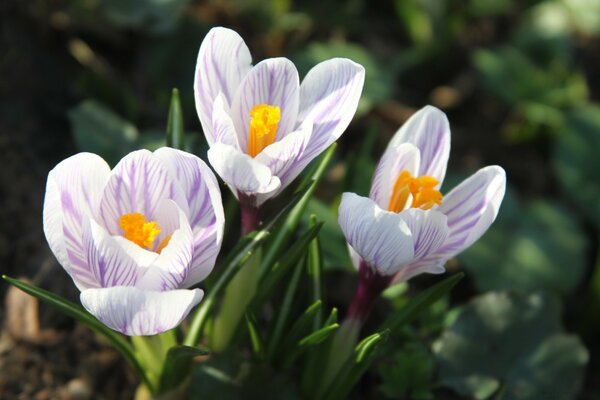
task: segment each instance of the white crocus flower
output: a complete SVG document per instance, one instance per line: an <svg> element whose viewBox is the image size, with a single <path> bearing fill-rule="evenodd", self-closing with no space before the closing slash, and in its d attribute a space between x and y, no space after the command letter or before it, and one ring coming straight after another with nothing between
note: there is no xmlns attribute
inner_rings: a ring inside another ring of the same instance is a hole
<svg viewBox="0 0 600 400"><path fill-rule="evenodd" d="M362 66L348 59L336 58L321 63L310 70L300 85L298 73L293 63L285 58L266 59L253 66L249 50L241 37L234 31L219 27L211 30L202 43L198 55L195 78L195 90L196 108L210 149L208 155L211 165L241 201L256 208L265 201L281 192L308 164L338 138L346 129L355 113L363 86L365 73Z"/></svg>
<svg viewBox="0 0 600 400"><path fill-rule="evenodd" d="M399 129L389 144L377 167L368 198L344 192L339 210L339 222L350 247L353 262L357 268L368 268L379 282L405 281L418 274L444 272L444 263L468 247L483 235L496 217L505 192L506 179L504 170L498 166L489 166L481 169L444 196L439 191L445 175L450 149L450 130L448 121L444 113L433 107L427 106L416 113Z"/></svg>
<svg viewBox="0 0 600 400"><path fill-rule="evenodd" d="M199 289L187 289L205 278L213 268L222 241L224 218L219 188L215 177L209 167L194 155L168 148L161 148L153 153L143 150L131 153L121 160L112 171L102 157L89 153L80 153L61 162L49 173L44 204L44 231L51 249L81 292L81 301L84 307L108 327L131 336L158 334L176 327L202 298L203 292Z"/></svg>

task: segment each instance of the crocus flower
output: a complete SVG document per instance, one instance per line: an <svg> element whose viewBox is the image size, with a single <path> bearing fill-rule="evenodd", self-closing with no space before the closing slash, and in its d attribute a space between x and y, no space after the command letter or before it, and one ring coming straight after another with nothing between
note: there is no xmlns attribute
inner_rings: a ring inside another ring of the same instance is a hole
<svg viewBox="0 0 600 400"><path fill-rule="evenodd" d="M168 148L161 148L153 153L143 150L132 152L120 161L112 171L102 157L89 153L79 153L61 162L49 173L44 204L44 232L53 253L81 291L80 301L87 310L110 328L131 336L156 334L176 327L201 299L204 293L199 289L186 289L205 278L212 269L222 241L224 218L219 188L215 177L208 166L198 158L188 153Z"/></svg>
<svg viewBox="0 0 600 400"><path fill-rule="evenodd" d="M195 74L195 95L197 111L209 146L208 159L215 170L241 201L256 207L280 192L317 156L338 138L348 126L356 110L364 81L364 68L348 59L336 58L322 62L309 71L301 85L295 65L287 58L273 58L264 60L253 66L249 50L241 37L234 31L220 27L210 30L200 47Z"/></svg>
<svg viewBox="0 0 600 400"><path fill-rule="evenodd" d="M506 179L504 170L498 166L489 166L479 170L444 196L440 190L446 171L450 147L450 132L448 120L443 112L428 105L416 113L399 129L390 142L375 171L369 197L362 197L352 193L344 193L339 209L339 222L349 246L354 265L359 269L359 287L349 314L364 315L372 299L391 282L405 281L421 273L443 273L445 262L471 245L484 233L495 219L505 192Z"/></svg>

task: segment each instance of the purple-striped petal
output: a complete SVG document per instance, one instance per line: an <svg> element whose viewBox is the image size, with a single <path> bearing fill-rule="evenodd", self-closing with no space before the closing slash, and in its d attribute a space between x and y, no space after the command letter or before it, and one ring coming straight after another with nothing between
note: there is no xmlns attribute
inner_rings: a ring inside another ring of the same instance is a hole
<svg viewBox="0 0 600 400"><path fill-rule="evenodd" d="M434 176L441 184L445 176L450 148L450 129L448 120L445 114L437 108L430 106L426 106L417 112L407 120L405 124L398 130L390 142L388 148L396 147L403 143L410 143L414 145L419 149L421 161L420 166L419 176Z"/></svg>
<svg viewBox="0 0 600 400"><path fill-rule="evenodd" d="M340 204L338 221L347 241L369 266L377 270L380 275L388 276L395 273L414 258L413 243L413 238L408 225L400 215L382 210L371 199L359 196L353 193L344 193Z"/></svg>
<svg viewBox="0 0 600 400"><path fill-rule="evenodd" d="M281 182L280 188L275 192L268 194L268 198L275 196L279 193L296 178L305 167L307 163L302 160L302 155L310 142L312 132L310 123L302 126L300 130L291 133L282 139L268 146L260 153L254 159L268 167L273 175L278 177ZM259 203L264 202L267 198L263 198Z"/></svg>
<svg viewBox="0 0 600 400"><path fill-rule="evenodd" d="M201 122L203 131L210 146L215 140L212 128L212 120L214 101L221 92L226 99L228 108L232 103L233 98L240 83L251 67L252 59L248 48L241 37L234 30L218 27L210 30L200 46L196 67L194 87L196 106L197 112Z"/></svg>
<svg viewBox="0 0 600 400"><path fill-rule="evenodd" d="M203 293L200 289L188 290L173 290L164 292L148 291L133 287L118 287L84 290L80 297L82 304L89 312L110 328L130 336L155 335L174 328L179 325L189 313L191 309L201 301Z"/></svg>
<svg viewBox="0 0 600 400"><path fill-rule="evenodd" d="M403 143L393 147L388 147L381 158L374 174L369 197L375 201L381 208L388 209L389 204L394 186L401 172L405 170L409 172L413 176L417 175L420 164L420 157L419 150L413 145L409 143Z"/></svg>
<svg viewBox="0 0 600 400"><path fill-rule="evenodd" d="M240 148L247 153L248 134L250 123L250 112L255 106L263 104L280 107L281 115L276 134L275 141L280 140L295 129L298 114L299 98L299 79L297 70L293 63L285 58L270 58L262 61L252 68L240 85L231 105L231 114L238 136Z"/></svg>
<svg viewBox="0 0 600 400"><path fill-rule="evenodd" d="M236 131L233 121L230 115L231 112L227 104L223 94L219 94L214 103L212 118L212 129L214 142L219 143L223 143L240 149L239 143L245 139L242 138L243 134Z"/></svg>
<svg viewBox="0 0 600 400"><path fill-rule="evenodd" d="M449 234L448 222L448 218L440 212L433 210L413 209L404 210L399 214L408 226L412 236L414 248L413 260L419 260L424 258L431 254L434 254L444 243Z"/></svg>
<svg viewBox="0 0 600 400"><path fill-rule="evenodd" d="M87 262L95 277L100 287L127 286L133 286L143 274L146 268L157 258L158 254L143 249L139 246L121 237L114 237L110 235L99 225L95 221L88 219L84 229L84 244L87 255Z"/></svg>
<svg viewBox="0 0 600 400"><path fill-rule="evenodd" d="M154 153L169 169L179 184L183 188L189 207L189 222L192 229L194 242L192 260L188 276L181 287L188 287L201 281L209 274L213 267L220 248L223 236L224 216L220 190L216 178L208 166L199 158L191 154L168 148L161 148Z"/></svg>
<svg viewBox="0 0 600 400"><path fill-rule="evenodd" d="M187 202L180 187L175 182L167 169L153 154L146 150L139 150L129 154L121 160L113 170L109 180L103 192L100 204L99 222L113 235L121 235L122 231L118 223L121 216L128 213L141 213L149 220L153 220L162 201L166 199L172 199L187 212Z"/></svg>
<svg viewBox="0 0 600 400"><path fill-rule="evenodd" d="M188 222L187 217L174 201L170 200L166 200L161 204L160 213L165 219L178 220L176 229L174 230L167 245L162 250L160 254L149 267L141 279L136 283L136 287L143 289L163 291L181 288L188 277L192 258L193 246L193 237L192 230ZM168 225L174 225L173 221Z"/></svg>
<svg viewBox="0 0 600 400"><path fill-rule="evenodd" d="M99 286L87 263L87 257L83 241L83 224L86 219L96 215L100 197L110 174L110 168L102 158L94 154L88 153L79 153L61 162L49 173L48 177L43 211L44 233L52 251L80 290Z"/></svg>
<svg viewBox="0 0 600 400"><path fill-rule="evenodd" d="M303 156L310 162L342 135L348 126L356 111L364 82L365 72L362 66L350 60L341 58L335 58L320 63L311 69L302 82L300 89L300 102L298 118L300 122L307 120L313 121L313 134L309 147Z"/></svg>
<svg viewBox="0 0 600 400"><path fill-rule="evenodd" d="M445 272L444 262L433 263L426 261L421 260L411 264L400 270L393 278L392 283L393 284L400 282L405 282L412 278L416 276L424 273L435 274L440 274Z"/></svg>
<svg viewBox="0 0 600 400"><path fill-rule="evenodd" d="M506 176L504 170L498 166L489 166L481 169L456 187L444 197L442 205L436 210L447 215L450 232L445 244L439 249L440 256L447 260L467 248L484 234L497 216L506 189Z"/></svg>
<svg viewBox="0 0 600 400"><path fill-rule="evenodd" d="M243 153L231 146L220 143L214 143L208 151L208 157L211 164L217 173L228 185L232 190L236 196L241 192L249 195L266 194L276 191L281 185L280 180L275 176L273 176L269 168L259 162L247 154Z"/></svg>

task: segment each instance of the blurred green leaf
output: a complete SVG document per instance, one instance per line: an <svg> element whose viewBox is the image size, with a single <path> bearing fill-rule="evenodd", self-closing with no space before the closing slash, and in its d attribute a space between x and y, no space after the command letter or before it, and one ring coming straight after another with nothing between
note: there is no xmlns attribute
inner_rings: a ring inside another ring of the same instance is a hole
<svg viewBox="0 0 600 400"><path fill-rule="evenodd" d="M433 398L431 391L432 381L435 368L435 363L432 355L422 344L416 343L410 343L395 351L391 358L381 363L378 367L378 371L382 381L380 388L381 391L386 397L394 399L419 399L424 400Z"/></svg>
<svg viewBox="0 0 600 400"><path fill-rule="evenodd" d="M574 110L568 114L567 121L555 143L553 154L553 163L560 182L565 192L569 196L579 205L579 209L600 228L600 181L598 177L600 169L600 159L597 153L600 148L600 106L594 104Z"/></svg>
<svg viewBox="0 0 600 400"><path fill-rule="evenodd" d="M473 277L479 291L495 290L520 290L527 292L538 290L549 290L561 293L569 293L577 287L585 272L585 257L588 246L588 240L578 224L576 217L563 207L542 201L536 201L521 209L518 205L502 208L498 219L481 239L458 257Z"/></svg>
<svg viewBox="0 0 600 400"><path fill-rule="evenodd" d="M529 16L528 23L540 32L546 35L551 36L565 35L573 33L592 35L600 34L600 1L596 0L546 0L532 8L529 12Z"/></svg>
<svg viewBox="0 0 600 400"><path fill-rule="evenodd" d="M107 19L118 27L132 29L138 29L153 33L162 33L172 29L175 25L182 11L184 6L188 4L191 0L102 0L99 2L89 2L97 6L99 12L105 15Z"/></svg>
<svg viewBox="0 0 600 400"><path fill-rule="evenodd" d="M391 71L382 64L367 50L361 46L349 43L332 41L328 43L314 43L308 44L302 52L296 55L293 59L301 75L305 75L312 67L318 63L334 57L343 57L348 58L364 66L366 74L364 87L356 115L359 116L369 111L372 107L385 101L390 97L394 81L394 77Z"/></svg>
<svg viewBox="0 0 600 400"><path fill-rule="evenodd" d="M264 341L262 339L258 329L254 315L250 312L246 312L245 317L249 334L251 339L252 349L256 357L263 360L265 351Z"/></svg>
<svg viewBox="0 0 600 400"><path fill-rule="evenodd" d="M518 400L531 400L557 398L566 400L575 399L582 382L585 365L588 359L587 351L578 338L564 333L560 324L560 305L556 299L542 294L527 295L494 292L477 297L461 310L459 316L434 345L434 351L438 360L441 383L452 388L462 395L478 399L485 399L497 392L503 392L502 398Z"/></svg>
<svg viewBox="0 0 600 400"><path fill-rule="evenodd" d="M93 100L86 100L81 103L69 111L69 116L75 140L78 147L81 151L91 152L100 155L110 163L108 164L114 165L126 154L131 151L133 145L139 137L139 133L137 129L134 125L120 117L112 111L101 104Z"/></svg>
<svg viewBox="0 0 600 400"><path fill-rule="evenodd" d="M183 118L178 89L174 88L172 91L172 95L169 109L166 133L166 145L176 149L185 150L185 148Z"/></svg>
<svg viewBox="0 0 600 400"><path fill-rule="evenodd" d="M182 378L190 373L193 358L199 356L209 354L208 350L195 347L183 346L175 346L168 351L162 370L158 393L165 393L177 387L183 380Z"/></svg>

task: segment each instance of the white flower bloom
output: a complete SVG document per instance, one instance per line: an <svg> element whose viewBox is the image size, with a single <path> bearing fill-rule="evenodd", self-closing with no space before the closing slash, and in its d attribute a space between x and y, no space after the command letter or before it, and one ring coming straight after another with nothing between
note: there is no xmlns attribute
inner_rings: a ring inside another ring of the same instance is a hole
<svg viewBox="0 0 600 400"><path fill-rule="evenodd" d="M377 167L368 198L344 192L339 209L339 222L350 247L351 256L357 269L362 262L382 276L386 276L395 281L405 281L419 273L443 273L445 262L468 247L483 235L496 217L505 192L506 179L504 170L498 166L489 166L481 169L444 196L438 191L446 173L450 147L450 132L448 120L443 112L428 105L416 113L401 127L390 142Z"/></svg>
<svg viewBox="0 0 600 400"><path fill-rule="evenodd" d="M229 186L236 196L243 195L257 206L279 193L316 157L338 138L348 126L356 110L364 82L364 67L347 59L330 59L315 66L300 84L297 70L292 62L284 57L264 60L253 66L250 53L242 38L234 31L223 28L214 28L207 35L200 47L195 76L195 90L196 106L203 130L210 147L208 157L214 169Z"/></svg>
<svg viewBox="0 0 600 400"><path fill-rule="evenodd" d="M127 335L151 335L175 328L202 298L203 292L199 289L186 289L205 278L213 268L222 241L224 218L219 188L215 177L209 167L197 157L181 151L162 147L153 153L143 150L131 153L121 160L112 171L102 157L89 153L80 153L61 162L49 173L44 204L44 232L52 251L81 291L81 301L84 307L106 325Z"/></svg>

